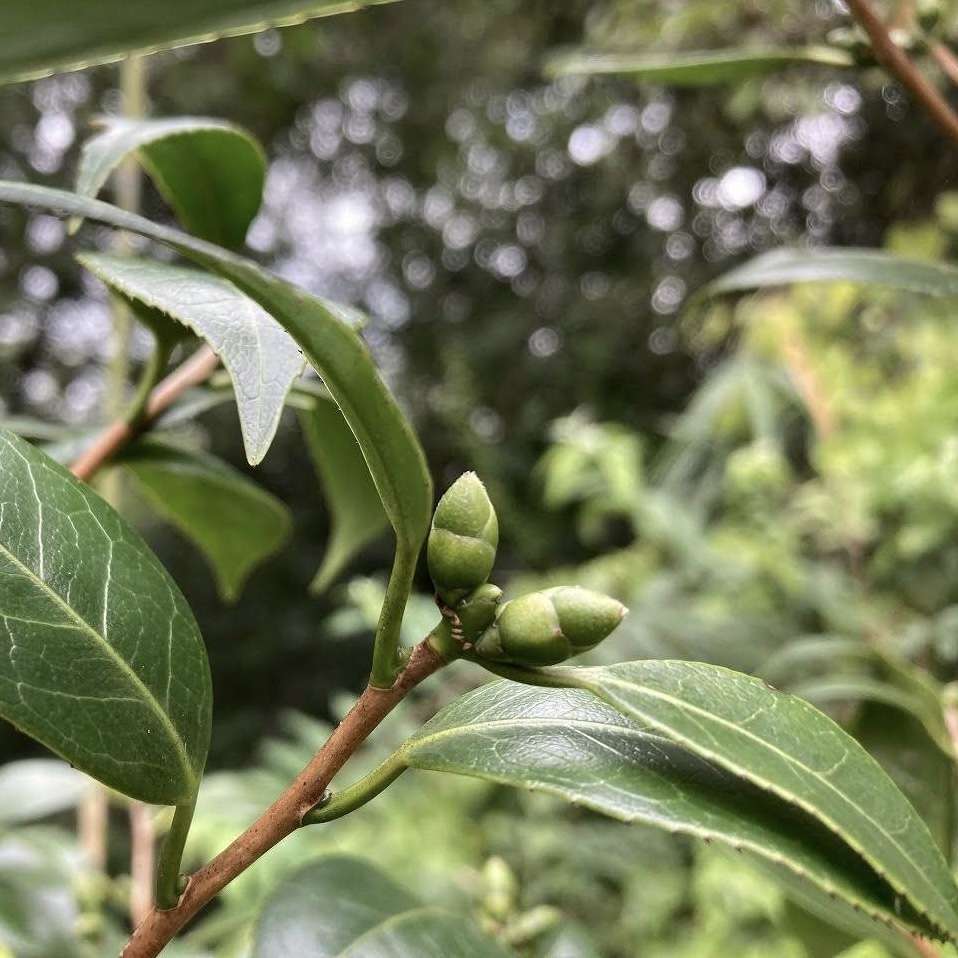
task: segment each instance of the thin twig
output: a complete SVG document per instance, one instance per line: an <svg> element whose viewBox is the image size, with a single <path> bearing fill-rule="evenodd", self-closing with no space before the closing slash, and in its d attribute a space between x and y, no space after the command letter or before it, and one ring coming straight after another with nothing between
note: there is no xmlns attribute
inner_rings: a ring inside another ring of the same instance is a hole
<svg viewBox="0 0 958 958"><path fill-rule="evenodd" d="M135 926L146 918L153 905L153 892L155 836L151 811L148 806L138 801L133 801L129 808L130 846L130 881L129 908L131 920Z"/></svg>
<svg viewBox="0 0 958 958"><path fill-rule="evenodd" d="M855 18L868 35L877 59L891 73L908 89L945 134L958 144L958 116L947 101L914 64L905 51L894 42L887 27L876 13L868 0L847 0L847 4Z"/></svg>
<svg viewBox="0 0 958 958"><path fill-rule="evenodd" d="M958 85L958 58L952 50L945 44L939 41L932 41L929 46L929 50L939 67L952 83Z"/></svg>
<svg viewBox="0 0 958 958"><path fill-rule="evenodd" d="M78 808L77 821L78 842L90 867L97 872L105 872L107 852L107 835L109 810L106 790L98 784L94 784L82 800Z"/></svg>
<svg viewBox="0 0 958 958"><path fill-rule="evenodd" d="M219 365L219 359L208 346L204 346L162 381L152 392L143 417L135 423L118 420L107 426L71 467L71 471L77 478L87 481L109 460L121 449L145 430L188 389L199 385L206 381Z"/></svg>
<svg viewBox="0 0 958 958"><path fill-rule="evenodd" d="M303 817L321 801L332 778L392 709L417 685L444 665L443 661L425 641L415 647L406 666L391 689L367 688L321 749L295 780L259 819L213 860L191 876L186 889L176 907L167 911L153 910L137 928L124 949L121 958L155 958L180 929L227 885L271 848L302 825Z"/></svg>

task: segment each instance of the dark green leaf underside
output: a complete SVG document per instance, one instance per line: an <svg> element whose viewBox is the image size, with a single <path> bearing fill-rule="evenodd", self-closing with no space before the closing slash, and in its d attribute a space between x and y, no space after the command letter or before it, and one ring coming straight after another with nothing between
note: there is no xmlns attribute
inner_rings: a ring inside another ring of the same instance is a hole
<svg viewBox="0 0 958 958"><path fill-rule="evenodd" d="M870 917L873 934L890 933L900 940L904 924L897 913L895 892L851 849L821 824L775 797L668 740L658 732L634 722L584 690L544 690L499 681L476 690L446 707L402 748L403 760L410 767L466 774L516 786L543 790L625 822L639 822L730 846L788 873L807 895L843 923L858 911Z"/></svg>
<svg viewBox="0 0 958 958"><path fill-rule="evenodd" d="M958 268L946 264L907 259L881 251L855 248L793 249L785 248L765 253L724 274L710 284L704 292L711 295L798 283L842 281L884 287L938 297L958 297Z"/></svg>
<svg viewBox="0 0 958 958"><path fill-rule="evenodd" d="M775 72L794 64L816 64L837 67L849 67L855 64L853 58L844 51L828 47L801 47L795 48L750 50L738 49L657 54L644 52L628 53L577 50L555 56L547 64L547 72L552 76L579 75L622 74L641 81L680 86L699 86L739 81Z"/></svg>
<svg viewBox="0 0 958 958"><path fill-rule="evenodd" d="M146 53L231 36L258 32L267 28L298 23L312 18L358 10L388 0L167 0L163 3L133 2L126 0L87 0L65 4L62 0L5 0L0 7L0 82L23 80L116 60L130 53Z"/></svg>
<svg viewBox="0 0 958 958"><path fill-rule="evenodd" d="M123 469L132 475L147 500L159 514L171 522L204 553L214 572L220 594L226 601L234 601L238 597L247 578L256 567L279 550L287 539L291 528L291 517L284 504L220 460L199 452L186 450L154 441L139 443L128 451L121 460Z"/></svg>
<svg viewBox="0 0 958 958"><path fill-rule="evenodd" d="M204 767L210 732L211 684L205 650L194 618L177 587L140 537L99 497L33 446L5 431L0 436L0 714L80 769L124 794L161 805L190 802Z"/></svg>
<svg viewBox="0 0 958 958"><path fill-rule="evenodd" d="M319 859L292 874L281 883L266 902L254 934L252 958L431 958L507 958L507 952L477 930L468 918L423 905L371 865L359 859L338 855Z"/></svg>
<svg viewBox="0 0 958 958"><path fill-rule="evenodd" d="M112 173L130 154L138 158L187 231L202 238L231 248L242 245L249 226L260 206L266 168L265 156L258 142L243 129L224 121L205 118L179 117L169 119L113 120L106 129L83 144L75 190L82 196L96 197Z"/></svg>

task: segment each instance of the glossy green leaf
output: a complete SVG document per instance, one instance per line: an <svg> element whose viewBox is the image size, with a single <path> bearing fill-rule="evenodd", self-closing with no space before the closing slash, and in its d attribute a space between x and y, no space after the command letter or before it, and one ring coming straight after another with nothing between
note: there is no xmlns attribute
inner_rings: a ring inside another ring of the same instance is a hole
<svg viewBox="0 0 958 958"><path fill-rule="evenodd" d="M163 4L125 0L86 0L70 4L59 0L5 0L0 7L0 82L23 80L117 60L130 53L147 53L220 38L259 32L268 28L295 24L316 17L354 11L388 0L168 0Z"/></svg>
<svg viewBox="0 0 958 958"><path fill-rule="evenodd" d="M92 779L63 761L52 759L37 758L16 761L0 766L0 825L15 825L43 818L75 808L94 786Z"/></svg>
<svg viewBox="0 0 958 958"><path fill-rule="evenodd" d="M275 435L290 386L303 370L304 362L299 348L283 327L257 303L242 293L230 282L204 271L143 259L101 254L81 254L77 259L119 296L160 312L201 336L220 357L232 379L247 458L254 466L263 459Z"/></svg>
<svg viewBox="0 0 958 958"><path fill-rule="evenodd" d="M507 958L509 953L479 931L467 917L425 905L364 860L338 855L319 859L288 876L267 900L254 934L252 958L432 958Z"/></svg>
<svg viewBox="0 0 958 958"><path fill-rule="evenodd" d="M431 479L419 440L376 370L368 350L354 328L356 312L318 298L265 271L245 258L99 201L87 199L62 191L26 184L0 181L0 201L38 207L67 216L84 216L157 240L232 282L277 320L295 339L328 388L357 439L396 535L398 550L403 558L403 582L396 582L397 594L409 594L415 561L430 526L433 497Z"/></svg>
<svg viewBox="0 0 958 958"><path fill-rule="evenodd" d="M187 804L195 794L205 762L210 733L211 681L204 646L192 613L172 579L139 536L104 501L39 450L10 433L0 431L0 567L4 581L0 606L0 715L80 769L126 795L157 804Z"/></svg>
<svg viewBox="0 0 958 958"><path fill-rule="evenodd" d="M864 859L926 924L942 935L958 938L958 888L925 823L879 765L840 727L803 700L775 690L758 679L712 665L674 661L644 661L590 669L547 670L551 674L589 690L626 715L649 726L698 755L775 796L820 823Z"/></svg>
<svg viewBox="0 0 958 958"><path fill-rule="evenodd" d="M645 722L637 723L582 689L534 689L500 681L471 692L447 706L401 748L401 761L409 767L465 774L516 786L542 790L622 821L643 823L740 849L789 876L788 880L843 925L859 914L867 916L871 934L882 934L886 926L896 929L896 942L905 928L894 889L880 878L858 854L822 824L771 793L670 740Z"/></svg>
<svg viewBox="0 0 958 958"><path fill-rule="evenodd" d="M325 591L356 555L388 527L388 520L360 449L340 410L331 399L316 397L311 410L300 412L300 421L315 468L322 484L329 511L332 530L322 563L311 585L314 595Z"/></svg>
<svg viewBox="0 0 958 958"><path fill-rule="evenodd" d="M76 193L95 198L113 172L129 155L137 158L186 229L195 235L227 247L237 247L243 244L249 226L260 207L266 171L266 158L258 142L242 128L221 120L188 117L166 119L111 120L105 129L84 143L77 172Z"/></svg>
<svg viewBox="0 0 958 958"><path fill-rule="evenodd" d="M840 49L822 46L749 50L739 49L662 53L629 53L577 50L557 55L548 61L546 71L551 76L623 74L645 82L681 86L703 86L740 81L776 72L796 64L816 64L834 67L849 67L855 64L850 54Z"/></svg>
<svg viewBox="0 0 958 958"><path fill-rule="evenodd" d="M235 601L253 570L282 547L291 532L291 516L284 504L221 460L203 453L184 449L153 440L136 444L120 460L122 469L133 477L148 503L202 551L215 575L219 592L225 601Z"/></svg>
<svg viewBox="0 0 958 958"><path fill-rule="evenodd" d="M920 260L911 260L878 250L851 248L798 249L783 248L764 253L721 276L707 286L703 292L708 295L809 282L832 282L839 281L884 287L938 297L958 297L958 268L946 264Z"/></svg>

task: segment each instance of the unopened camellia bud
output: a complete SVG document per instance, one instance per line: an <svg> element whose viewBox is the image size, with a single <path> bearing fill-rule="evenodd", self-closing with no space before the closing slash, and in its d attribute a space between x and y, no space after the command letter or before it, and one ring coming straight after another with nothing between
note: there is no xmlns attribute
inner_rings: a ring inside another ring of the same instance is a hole
<svg viewBox="0 0 958 958"><path fill-rule="evenodd" d="M502 589L490 583L484 583L463 598L455 607L455 612L458 618L463 639L473 643L494 621L501 601Z"/></svg>
<svg viewBox="0 0 958 958"><path fill-rule="evenodd" d="M498 542L498 520L493 506L482 482L473 471L462 475L442 496L435 511L427 546L428 567L438 595L448 604L453 605L488 579L494 564Z"/></svg>
<svg viewBox="0 0 958 958"><path fill-rule="evenodd" d="M526 595L503 604L497 620L483 635L476 646L477 653L488 658L535 666L556 664L597 645L617 627L627 612L623 605L610 597L579 587L559 587Z"/></svg>

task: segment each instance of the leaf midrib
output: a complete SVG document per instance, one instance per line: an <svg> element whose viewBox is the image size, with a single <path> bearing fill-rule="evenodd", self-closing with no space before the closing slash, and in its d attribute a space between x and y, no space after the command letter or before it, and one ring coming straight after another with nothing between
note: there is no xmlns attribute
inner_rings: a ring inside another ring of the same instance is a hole
<svg viewBox="0 0 958 958"><path fill-rule="evenodd" d="M612 677L597 686L587 681L583 684L601 699L608 701L603 692L603 686L614 685L632 692L645 693L731 729L735 733L748 737L764 748L782 757L788 764L796 766L826 786L848 806L859 813L898 851L914 870L920 879L945 906L950 916L952 928L958 928L958 915L954 906L939 891L905 848L864 810L820 774L765 739L718 716L665 693ZM760 787L767 788L787 803L793 803L826 825L864 859L886 881L901 895L922 910L920 904L913 899L907 886L903 887L899 879L891 877L861 843L851 836L829 815L807 801L783 789L764 777L744 769L709 749L696 744L688 737L675 732L674 740L686 745L693 751L738 774ZM645 720L661 728L668 728L667 724L644 716ZM934 842L929 833L929 842ZM918 817L920 825L925 823Z"/></svg>
<svg viewBox="0 0 958 958"><path fill-rule="evenodd" d="M104 648L120 669L131 681L135 688L139 690L168 733L178 757L186 774L187 781L195 784L193 770L184 744L170 717L160 704L155 695L109 642L102 636L59 595L49 584L26 565L0 540L0 552L5 556L29 579L39 586L42 591L75 622L80 631L90 636Z"/></svg>

